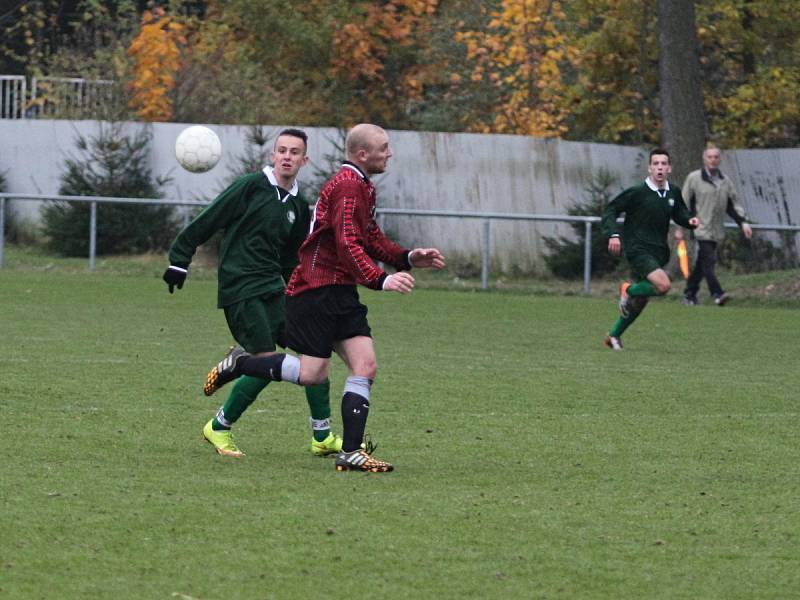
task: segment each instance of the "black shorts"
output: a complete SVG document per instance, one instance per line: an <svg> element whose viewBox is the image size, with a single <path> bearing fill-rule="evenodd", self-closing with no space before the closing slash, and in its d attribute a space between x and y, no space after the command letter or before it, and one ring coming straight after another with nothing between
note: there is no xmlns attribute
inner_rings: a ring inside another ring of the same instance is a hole
<svg viewBox="0 0 800 600"><path fill-rule="evenodd" d="M330 358L335 342L359 336L371 337L371 331L367 321L367 307L360 303L356 286L337 285L314 289L295 296L286 296L286 336L287 346L301 354L322 358Z"/></svg>

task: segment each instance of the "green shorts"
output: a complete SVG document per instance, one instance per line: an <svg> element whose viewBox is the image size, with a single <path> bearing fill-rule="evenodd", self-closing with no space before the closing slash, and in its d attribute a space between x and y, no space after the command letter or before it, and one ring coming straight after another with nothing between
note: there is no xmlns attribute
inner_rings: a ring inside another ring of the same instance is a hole
<svg viewBox="0 0 800 600"><path fill-rule="evenodd" d="M654 271L662 268L666 265L668 261L661 262L658 258L650 254L644 253L638 253L630 255L625 255L630 265L633 278L635 281L646 279L648 275Z"/></svg>
<svg viewBox="0 0 800 600"><path fill-rule="evenodd" d="M285 326L285 302L283 293L251 298L224 307L225 316L231 333L236 341L249 353L270 352L275 351L278 345L285 346L284 338Z"/></svg>

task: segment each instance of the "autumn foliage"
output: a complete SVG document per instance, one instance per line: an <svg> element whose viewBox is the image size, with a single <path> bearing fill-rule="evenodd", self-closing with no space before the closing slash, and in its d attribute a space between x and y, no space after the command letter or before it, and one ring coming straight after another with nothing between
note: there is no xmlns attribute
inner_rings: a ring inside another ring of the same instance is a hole
<svg viewBox="0 0 800 600"><path fill-rule="evenodd" d="M351 97L350 112L369 112L372 120L389 121L400 105L406 106L422 99L425 84L430 79L434 66L418 59L429 51L427 40L439 0L395 0L391 2L354 2L354 17L348 22L334 21L333 50L330 66L331 75L362 89L364 93Z"/></svg>
<svg viewBox="0 0 800 600"><path fill-rule="evenodd" d="M162 8L158 7L143 13L141 28L127 51L134 58L133 77L130 86L132 93L130 105L141 119L147 121L169 121L173 115L173 101L170 95L175 87L177 74L181 64L180 47L186 44L184 33L185 27L178 19L168 16Z"/></svg>
<svg viewBox="0 0 800 600"><path fill-rule="evenodd" d="M504 0L498 10L490 12L488 22L484 30L457 32L454 39L466 45L468 58L474 65L469 78L475 82L485 81L501 91L496 112L476 121L471 129L487 132L518 133L543 137L563 136L567 131L566 120L568 108L561 100L565 90L563 69L577 59L576 48L568 39L560 26L566 18L561 2L549 0Z"/></svg>
<svg viewBox="0 0 800 600"><path fill-rule="evenodd" d="M311 0L294 3L239 0L157 3L168 7L138 12L142 2L83 2L72 10L61 10L62 1L21 2L0 25L0 72L125 81L131 113L142 120L174 120L248 124L283 123L341 127L359 121L374 121L391 128L509 133L636 145L659 143L661 128L658 3L635 0ZM797 0L720 0L693 3L707 134L727 147L776 147L797 145L800 131L800 22L797 18Z"/></svg>

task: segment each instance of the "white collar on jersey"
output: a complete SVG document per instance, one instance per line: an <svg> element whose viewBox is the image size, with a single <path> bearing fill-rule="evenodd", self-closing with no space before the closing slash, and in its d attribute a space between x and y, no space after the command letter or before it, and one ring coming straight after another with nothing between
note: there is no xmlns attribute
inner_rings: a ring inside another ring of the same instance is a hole
<svg viewBox="0 0 800 600"><path fill-rule="evenodd" d="M272 167L268 166L263 167L263 172L269 181L272 186L281 187L277 181L274 175ZM292 186L288 191L289 195L293 196L297 196L299 188L296 178Z"/></svg>
<svg viewBox="0 0 800 600"><path fill-rule="evenodd" d="M656 192L660 191L659 190L658 186L651 180L649 176L648 176L645 181L646 185L652 190ZM668 180L665 180L665 189L664 187L662 191L669 191L670 188Z"/></svg>

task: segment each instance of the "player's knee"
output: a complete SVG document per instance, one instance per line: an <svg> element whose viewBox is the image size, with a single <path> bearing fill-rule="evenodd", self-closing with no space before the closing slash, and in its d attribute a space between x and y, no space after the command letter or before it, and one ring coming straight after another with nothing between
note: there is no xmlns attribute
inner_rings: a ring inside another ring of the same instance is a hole
<svg viewBox="0 0 800 600"><path fill-rule="evenodd" d="M328 377L328 370L326 365L310 367L301 363L300 379L301 385L317 385L326 381Z"/></svg>
<svg viewBox="0 0 800 600"><path fill-rule="evenodd" d="M373 358L360 361L357 365L353 365L353 374L357 376L361 376L373 381L376 379L377 371L377 361Z"/></svg>
<svg viewBox="0 0 800 600"><path fill-rule="evenodd" d="M665 295L670 291L671 287L671 283L668 279L664 281L659 281L654 284L656 290L659 295Z"/></svg>

